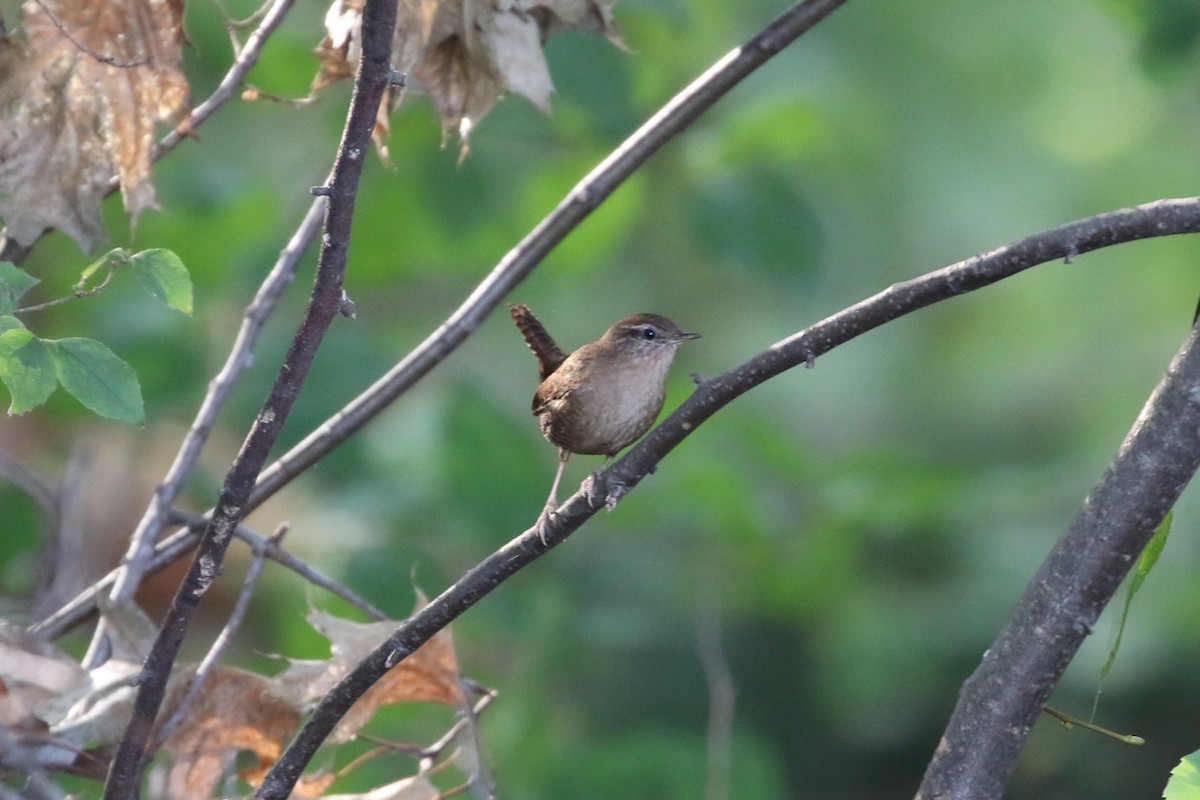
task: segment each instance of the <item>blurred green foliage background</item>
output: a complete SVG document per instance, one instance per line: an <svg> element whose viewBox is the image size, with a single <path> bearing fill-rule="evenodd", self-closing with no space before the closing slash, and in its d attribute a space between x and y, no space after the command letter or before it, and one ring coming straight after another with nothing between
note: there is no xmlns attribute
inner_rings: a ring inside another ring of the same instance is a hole
<svg viewBox="0 0 1200 800"><path fill-rule="evenodd" d="M1149 240L1046 266L898 321L748 394L696 431L637 491L455 623L464 672L501 693L482 721L483 753L504 798L696 798L706 791L709 692L698 649L700 622L715 623L737 687L730 798L900 798L912 795L963 682L1122 439L1188 328L1199 291L1200 238ZM851 2L748 80L657 156L548 258L511 299L529 304L566 348L594 339L617 318L639 311L661 312L705 337L680 351L667 408L687 396L690 372L712 375L886 286L1078 217L1165 197L1195 195L1200 182L1200 10L1193 0L1011 0L1005 3ZM588 34L562 33L546 43L557 91L548 117L516 97L501 103L473 133L471 155L459 166L427 99L411 98L393 118L390 169L372 156L363 181L347 283L359 319L336 322L286 432L289 446L354 396L436 327L486 273L595 164L680 87L783 10L778 4L626 0L615 9L629 52ZM4 447L58 481L72 452L91 454L85 484L97 503L88 561L112 563L232 340L241 312L329 169L350 88L342 84L309 105L233 102L155 170L162 208L130 228L116 199L107 207L115 246L172 248L197 280L196 317L184 320L125 286L30 321L39 336L91 335L137 368L148 404L144 430L101 423L66 398L0 427ZM432 595L535 519L556 462L528 410L537 368L505 313L495 313L478 334L374 424L249 520L263 533L289 519L289 547L399 617L413 606L411 580ZM1097 722L1150 740L1132 749L1042 720L1022 756L1010 798L1157 797L1177 759L1200 746L1200 606L1196 499L1182 503L1164 556L1134 605L1122 650L1102 693ZM309 603L345 610L283 570L269 567L233 661L268 673L280 667L271 654L320 659L327 650L302 619ZM311 253L188 490L191 508L206 508L274 375L306 299ZM311 50L321 36L321 4L298 4L249 79L268 94L301 97L318 66ZM14 609L33 588L45 524L24 494L0 484L0 588ZM216 4L189 3L187 66L197 100L217 85L230 56ZM1051 702L1086 718L1116 626L1104 618ZM40 243L24 266L45 281L37 300L65 294L88 258L57 234ZM246 553L235 546L210 620L191 639L201 654L244 572ZM345 791L404 774L397 764L347 780ZM564 485L573 488L600 459L574 458ZM145 602L159 610L171 591L168 579Z"/></svg>

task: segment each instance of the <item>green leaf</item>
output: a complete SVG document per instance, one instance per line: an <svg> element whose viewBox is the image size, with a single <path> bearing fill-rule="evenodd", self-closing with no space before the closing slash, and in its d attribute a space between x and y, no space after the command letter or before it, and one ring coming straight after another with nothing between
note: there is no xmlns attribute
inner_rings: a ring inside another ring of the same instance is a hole
<svg viewBox="0 0 1200 800"><path fill-rule="evenodd" d="M59 381L66 390L92 411L103 416L123 421L141 423L144 419L143 403L137 376L132 368L101 343L86 338L70 338L46 342L55 365Z"/></svg>
<svg viewBox="0 0 1200 800"><path fill-rule="evenodd" d="M1130 585L1127 599L1132 600L1133 595L1139 590L1150 571L1155 565L1164 548L1169 535L1173 519L1173 508L1166 516L1140 555Z"/></svg>
<svg viewBox="0 0 1200 800"><path fill-rule="evenodd" d="M13 398L8 413L20 415L45 402L58 384L54 362L45 343L24 328L13 328L0 335L0 376Z"/></svg>
<svg viewBox="0 0 1200 800"><path fill-rule="evenodd" d="M1196 751L1182 758L1178 765L1171 770L1171 776L1164 790L1163 795L1164 800L1200 800L1200 751Z"/></svg>
<svg viewBox="0 0 1200 800"><path fill-rule="evenodd" d="M1116 638L1101 672L1101 682L1108 676L1117 655L1133 599L1151 570L1156 563L1167 541L1173 518L1173 509L1167 515L1141 553L1127 588L1124 604Z"/></svg>
<svg viewBox="0 0 1200 800"><path fill-rule="evenodd" d="M17 317L10 315L0 315L0 334L10 330L25 330L25 326Z"/></svg>
<svg viewBox="0 0 1200 800"><path fill-rule="evenodd" d="M146 291L169 306L190 316L193 309L193 288L188 271L182 261L174 252L164 249L149 249L133 255L129 261L139 282Z"/></svg>
<svg viewBox="0 0 1200 800"><path fill-rule="evenodd" d="M17 304L23 295L40 281L9 262L0 262L0 315L10 315L17 308Z"/></svg>

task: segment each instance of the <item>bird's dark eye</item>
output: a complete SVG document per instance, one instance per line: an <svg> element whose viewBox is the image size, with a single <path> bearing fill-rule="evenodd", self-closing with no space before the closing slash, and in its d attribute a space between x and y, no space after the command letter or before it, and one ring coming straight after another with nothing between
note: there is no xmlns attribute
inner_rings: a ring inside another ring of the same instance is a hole
<svg viewBox="0 0 1200 800"><path fill-rule="evenodd" d="M641 338L647 341L651 341L657 338L658 334L656 330L652 327L647 326L640 329L638 332Z"/></svg>

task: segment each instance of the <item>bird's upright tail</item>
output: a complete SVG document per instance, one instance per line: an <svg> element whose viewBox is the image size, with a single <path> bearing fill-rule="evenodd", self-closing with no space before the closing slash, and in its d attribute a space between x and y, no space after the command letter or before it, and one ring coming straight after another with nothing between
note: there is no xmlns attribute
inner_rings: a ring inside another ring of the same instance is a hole
<svg viewBox="0 0 1200 800"><path fill-rule="evenodd" d="M530 309L525 304L514 304L509 308L512 318L530 348L538 359L541 377L543 381L562 364L566 356Z"/></svg>

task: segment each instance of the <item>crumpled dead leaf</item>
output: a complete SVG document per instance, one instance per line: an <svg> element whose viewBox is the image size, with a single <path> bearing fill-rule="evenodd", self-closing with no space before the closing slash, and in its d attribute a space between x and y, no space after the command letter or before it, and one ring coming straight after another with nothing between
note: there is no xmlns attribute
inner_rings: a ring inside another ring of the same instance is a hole
<svg viewBox="0 0 1200 800"><path fill-rule="evenodd" d="M11 625L0 624L0 679L5 689L0 698L0 718L15 738L8 745L19 752L10 765L21 763L47 769L69 768L80 773L103 772L104 764L85 751L110 751L119 740L129 720L134 694L129 678L138 672L139 665L115 658L89 673L51 644L28 636Z"/></svg>
<svg viewBox="0 0 1200 800"><path fill-rule="evenodd" d="M71 764L76 754L53 747L48 722L39 711L67 691L71 691L86 679L86 673L79 665L56 648L28 636L17 626L0 620L0 768L18 769L22 764Z"/></svg>
<svg viewBox="0 0 1200 800"><path fill-rule="evenodd" d="M27 0L23 7L26 41L0 37L0 214L12 239L27 247L49 227L64 231L85 249L92 249L104 236L99 207L113 176L118 176L125 206L134 219L142 210L157 205L150 171L156 123L176 120L187 106L188 84L180 68L183 0Z"/></svg>
<svg viewBox="0 0 1200 800"><path fill-rule="evenodd" d="M431 94L440 112L444 143L455 130L461 138L463 157L468 152L470 132L505 92L514 92L527 98L539 108L548 111L553 85L541 45L550 34L566 28L578 28L603 33L620 46L621 42L611 15L616 0L400 0L392 65ZM362 0L333 0L326 17L327 36L316 49L322 65L313 85L315 91L336 80L352 75L358 60ZM399 103L403 90L392 90L380 113L375 132L376 144L386 159L387 113Z"/></svg>
<svg viewBox="0 0 1200 800"><path fill-rule="evenodd" d="M444 629L388 673L365 693L349 711L329 738L330 742L346 741L367 723L380 707L411 702L430 702L458 708L465 704L466 698L460 685L457 661L449 629ZM276 693L303 709L325 695L337 682L396 629L396 621L359 623L339 618L319 610L312 610L307 617L310 624L331 641L332 657L324 661L293 661L289 667L274 679Z"/></svg>
<svg viewBox="0 0 1200 800"><path fill-rule="evenodd" d="M285 743L297 727L301 716L296 708L270 691L270 680L261 676L233 668L217 667L206 679L201 692L188 710L185 720L165 744L173 758L168 780L168 795L177 800L204 800L212 796L212 792L239 752L251 751L258 758L259 766L242 777L257 783L278 758Z"/></svg>
<svg viewBox="0 0 1200 800"><path fill-rule="evenodd" d="M46 769L102 772L131 717L142 656L153 640L154 626L136 606L101 603L101 612L114 634L114 657L88 673L53 645L26 637L20 629L0 623L0 722L11 734L10 749L25 763ZM304 712L398 626L396 621L361 624L315 610L308 615L310 623L330 640L332 657L323 661L293 661L285 671L272 678L221 665L211 670L179 724L162 745L171 758L166 768L167 793L175 800L208 800L241 752L251 752L259 763L239 773L242 780L258 786L296 729ZM350 739L384 706L413 702L435 702L457 709L466 704L450 633L445 629L379 681L350 711L329 740L332 744ZM355 797L373 800L419 800L438 796L426 779L418 775ZM171 674L160 720L174 717L196 673L196 664L178 664ZM322 797L338 776L327 773L304 776L293 792L296 797Z"/></svg>

